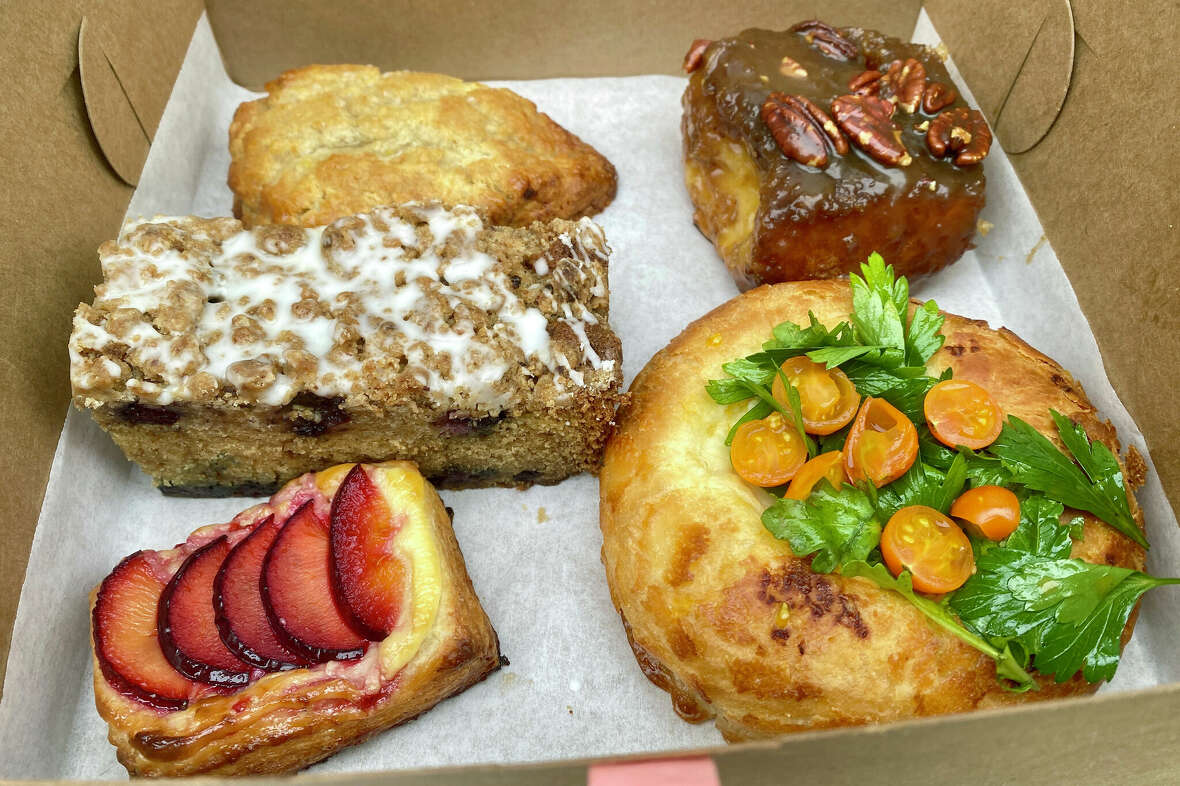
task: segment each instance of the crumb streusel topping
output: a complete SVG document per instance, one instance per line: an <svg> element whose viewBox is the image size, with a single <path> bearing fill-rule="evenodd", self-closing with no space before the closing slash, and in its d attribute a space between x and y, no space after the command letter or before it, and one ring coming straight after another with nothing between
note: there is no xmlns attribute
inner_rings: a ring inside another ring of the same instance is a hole
<svg viewBox="0 0 1180 786"><path fill-rule="evenodd" d="M162 218L128 221L117 238L98 249L104 276L93 305L78 307L69 344L75 400L92 408L108 401L140 400L157 404L224 401L284 405L301 391L379 405L412 397L433 405L495 414L530 400L561 405L580 387L606 388L619 381L618 341L608 330L607 247L602 230L588 219L523 229L487 229L473 208L408 205L382 208L314 229L268 225L245 231L236 219Z"/></svg>

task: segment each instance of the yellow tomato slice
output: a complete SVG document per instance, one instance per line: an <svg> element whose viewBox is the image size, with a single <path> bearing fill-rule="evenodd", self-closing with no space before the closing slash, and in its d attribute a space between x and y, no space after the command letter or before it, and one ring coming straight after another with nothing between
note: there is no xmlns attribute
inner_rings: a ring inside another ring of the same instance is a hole
<svg viewBox="0 0 1180 786"><path fill-rule="evenodd" d="M915 426L903 413L883 399L865 397L847 438L843 451L844 465L848 478L855 483L867 480L878 488L899 478L914 464L918 451L918 438Z"/></svg>
<svg viewBox="0 0 1180 786"><path fill-rule="evenodd" d="M772 487L788 483L807 459L807 448L796 428L787 422L780 413L776 412L763 419L746 422L739 427L731 444L731 462L736 472L743 480L761 487Z"/></svg>
<svg viewBox="0 0 1180 786"><path fill-rule="evenodd" d="M834 489L839 489L844 481L845 475L841 451L831 451L815 457L802 466L791 481L784 497L799 500L806 499L821 478L826 478Z"/></svg>
<svg viewBox="0 0 1180 786"><path fill-rule="evenodd" d="M810 434L825 435L833 433L847 424L855 416L860 397L852 383L840 368L827 369L824 364L814 362L805 356L801 355L789 359L781 365L782 373L799 393L801 410L805 431ZM789 408L790 404L781 376L776 374L772 387L772 394L779 403Z"/></svg>
<svg viewBox="0 0 1180 786"><path fill-rule="evenodd" d="M977 384L964 380L951 379L939 382L927 393L924 403L924 411L927 423L934 437L949 447L965 446L973 450L982 449L996 440L1002 430L1002 412L990 394Z"/></svg>
<svg viewBox="0 0 1180 786"><path fill-rule="evenodd" d="M963 585L975 570L974 556L970 542L965 533L949 518L937 510L926 506L909 506L901 509L892 516L882 532L880 547L885 563L893 575L897 576L904 570L910 570L914 589L926 593L941 594L953 591Z"/></svg>
<svg viewBox="0 0 1180 786"><path fill-rule="evenodd" d="M991 485L972 488L960 495L953 503L950 510L951 516L962 521L965 529L978 537L998 541L1007 537L1017 529L1020 519L1020 507L1019 500L1013 492L1003 487Z"/></svg>

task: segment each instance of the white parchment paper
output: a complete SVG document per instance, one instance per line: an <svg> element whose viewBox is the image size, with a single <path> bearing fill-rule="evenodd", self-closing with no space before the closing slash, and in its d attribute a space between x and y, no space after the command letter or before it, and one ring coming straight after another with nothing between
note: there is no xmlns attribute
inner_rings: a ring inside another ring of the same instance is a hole
<svg viewBox="0 0 1180 786"><path fill-rule="evenodd" d="M699 747L722 743L712 725L690 726L673 714L667 695L642 677L609 599L599 555L597 480L584 474L551 488L443 492L474 583L512 664L417 720L337 755L313 771L334 772L585 757ZM139 548L166 548L200 525L227 520L251 500L188 500L162 497L87 416L70 411L55 457L18 612L0 714L0 778L125 778L94 707L90 669L87 592L123 557ZM623 341L626 383L689 322L738 293L710 243L695 230L683 181L679 121L683 77L649 76L618 79L571 79L505 83L606 155L619 170L619 196L598 218L614 251L611 262L612 325ZM913 292L957 313L1008 326L1073 372L1124 439L1147 455L1142 437L1107 382L1096 344L1076 298L1006 157L995 147L987 160L989 232L951 268L914 284ZM254 97L227 79L208 23L201 20L127 215L229 215L227 127L238 102ZM1115 680L1102 690L1127 690L1180 680L1180 592L1168 587L1149 594ZM1148 568L1156 574L1180 575L1180 535L1153 469L1140 496L1153 542ZM923 13L914 39L934 44L939 39Z"/></svg>

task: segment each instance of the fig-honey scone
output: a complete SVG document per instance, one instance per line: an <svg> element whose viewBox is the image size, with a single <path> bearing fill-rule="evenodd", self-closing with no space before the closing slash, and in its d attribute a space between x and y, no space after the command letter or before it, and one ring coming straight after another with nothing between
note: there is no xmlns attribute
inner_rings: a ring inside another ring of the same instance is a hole
<svg viewBox="0 0 1180 786"><path fill-rule="evenodd" d="M486 226L472 209L413 204L382 208L312 229L268 225L246 231L236 219L168 218L132 221L100 253L104 276L93 305L79 305L69 346L74 399L166 493L190 495L261 494L300 474L347 461L413 460L431 481L447 487L554 483L574 473L596 470L621 388L621 347L608 322L608 249L602 230L587 219L511 228Z"/></svg>
<svg viewBox="0 0 1180 786"><path fill-rule="evenodd" d="M712 718L729 741L825 727L874 723L1089 692L1113 675L1141 593L1169 581L1143 575L1145 541L1140 510L1127 490L1142 484L1144 464L1133 450L1120 462L1117 438L1066 371L1010 333L908 301L908 286L876 257L850 282L818 281L764 286L733 299L691 325L639 373L606 452L601 478L602 554L612 597L640 666L650 679L670 693L677 713L692 722Z"/></svg>
<svg viewBox="0 0 1180 786"><path fill-rule="evenodd" d="M446 509L430 484L406 461L373 465L341 465L294 480L268 501L245 510L228 523L202 527L172 550L141 550L125 558L91 594L95 699L121 762L132 776L275 774L292 772L420 714L484 678L501 664L497 637L472 587Z"/></svg>
<svg viewBox="0 0 1180 786"><path fill-rule="evenodd" d="M953 262L969 247L984 200L985 180L982 163L989 150L992 135L982 115L958 97L938 51L859 28L836 29L812 20L781 32L752 29L727 39L695 42L684 64L690 75L684 98L683 134L687 186L695 207L694 222L715 245L742 290L762 283L836 277L853 271L870 252L879 251L903 274L928 273Z"/></svg>
<svg viewBox="0 0 1180 786"><path fill-rule="evenodd" d="M229 129L230 165L228 183L235 195L234 212L247 226L274 223L315 226L383 205L411 201L439 201L448 206L473 205L494 224L520 226L556 218L574 219L598 213L614 199L617 173L607 159L516 93L437 74L402 71L385 73L370 65L314 65L288 71L267 85L268 96L240 105Z"/></svg>

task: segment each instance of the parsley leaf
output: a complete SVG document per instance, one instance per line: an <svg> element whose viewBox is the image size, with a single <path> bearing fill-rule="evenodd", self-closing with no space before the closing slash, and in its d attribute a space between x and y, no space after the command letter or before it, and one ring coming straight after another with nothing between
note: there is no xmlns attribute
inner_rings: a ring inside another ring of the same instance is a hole
<svg viewBox="0 0 1180 786"><path fill-rule="evenodd" d="M985 548L977 558L977 572L950 598L950 605L962 620L984 636L1015 640L1033 657L1034 667L1042 673L1054 675L1057 682L1064 682L1080 670L1088 682L1111 680L1119 662L1121 634L1134 604L1147 590L1168 584L1180 584L1180 579L1157 578L1126 568L1094 564L1074 559L1057 559L1004 547Z"/></svg>
<svg viewBox="0 0 1180 786"><path fill-rule="evenodd" d="M733 378L710 380L706 385L706 390L716 403L723 405L735 403L751 398L753 395L742 380Z"/></svg>
<svg viewBox="0 0 1180 786"><path fill-rule="evenodd" d="M923 366L942 346L945 340L941 330L945 319L934 301L928 301L917 307L906 332L906 365Z"/></svg>
<svg viewBox="0 0 1180 786"><path fill-rule="evenodd" d="M816 454L816 443L806 431L802 413L801 395L781 368L776 367L776 373L785 390L789 405L789 413L790 419L806 448L809 458L813 458Z"/></svg>
<svg viewBox="0 0 1180 786"><path fill-rule="evenodd" d="M862 344L881 346L879 364L887 367L903 365L906 353L905 326L905 317L908 301L908 283L904 277L895 279L892 266L886 266L879 254L873 253L867 262L861 266L863 277L851 273L849 278L852 292L853 312L850 319Z"/></svg>
<svg viewBox="0 0 1180 786"><path fill-rule="evenodd" d="M853 362L841 368L862 395L883 398L898 409L912 421L919 424L924 423L923 402L927 393L939 380L925 375L925 367L903 367L887 370L862 362ZM944 378L949 378L949 374L943 374Z"/></svg>
<svg viewBox="0 0 1180 786"><path fill-rule="evenodd" d="M1059 522L1064 510L1062 504L1040 495L1031 495L1020 504L1021 515L1018 527L1001 545L1006 548L1055 559L1067 559L1071 553L1072 544L1069 527L1063 525Z"/></svg>
<svg viewBox="0 0 1180 786"><path fill-rule="evenodd" d="M887 522L901 508L913 505L926 504L921 501L927 496L931 487L937 485L942 477L942 473L920 461L915 461L908 471L895 481L877 490L876 508L881 519Z"/></svg>
<svg viewBox="0 0 1180 786"><path fill-rule="evenodd" d="M830 369L862 356L881 348L873 346L857 345L859 346L841 346L827 347L807 352L808 358L817 363L823 363Z"/></svg>
<svg viewBox="0 0 1180 786"><path fill-rule="evenodd" d="M773 328L773 340L764 345L764 349L820 347L845 343L853 343L849 325L845 322L839 323L835 329L830 331L809 311L809 324L807 329L789 321L781 323Z"/></svg>
<svg viewBox="0 0 1180 786"><path fill-rule="evenodd" d="M861 491L848 485L836 491L825 481L821 481L806 501L782 498L778 500L762 514L762 522L766 529L778 539L788 541L793 552L799 556L814 554L811 566L816 573L829 573L850 560L862 560L879 544L881 527L869 498Z"/></svg>
<svg viewBox="0 0 1180 786"><path fill-rule="evenodd" d="M990 447L990 451L1001 459L1004 468L1011 473L1013 481L1040 492L1070 507L1092 513L1146 549L1149 545L1130 512L1123 478L1116 459L1103 444L1089 441L1083 430L1058 413L1051 411L1063 441L1082 467L1077 464L1034 428L1015 416L1009 416L998 439Z"/></svg>
<svg viewBox="0 0 1180 786"><path fill-rule="evenodd" d="M967 457L958 453L945 473L917 459L911 467L902 477L878 490L876 508L882 520L887 521L901 508L913 505L924 505L949 514L950 506L962 491L967 479Z"/></svg>
<svg viewBox="0 0 1180 786"><path fill-rule="evenodd" d="M1005 468L1001 460L976 452L968 458L968 477L973 487L992 485L1010 488L1014 483L1012 473ZM965 447L960 450L967 450Z"/></svg>
<svg viewBox="0 0 1180 786"><path fill-rule="evenodd" d="M752 384L765 386L771 384L775 373L776 365L756 354L749 357L728 362L722 365L723 371L735 378Z"/></svg>
<svg viewBox="0 0 1180 786"><path fill-rule="evenodd" d="M872 581L882 588L898 592L935 624L954 635L966 643L994 659L996 663L997 676L1016 683L1016 690L1023 691L1037 688L1036 683L1020 664L1007 645L1000 649L963 626L945 606L914 592L910 575L906 570L895 578L883 564L871 565L863 561L853 561L841 566L840 574L847 577L860 577Z"/></svg>
<svg viewBox="0 0 1180 786"><path fill-rule="evenodd" d="M852 424L850 424L839 430L830 434L820 436L818 440L817 453L820 454L832 451L842 451Z"/></svg>

